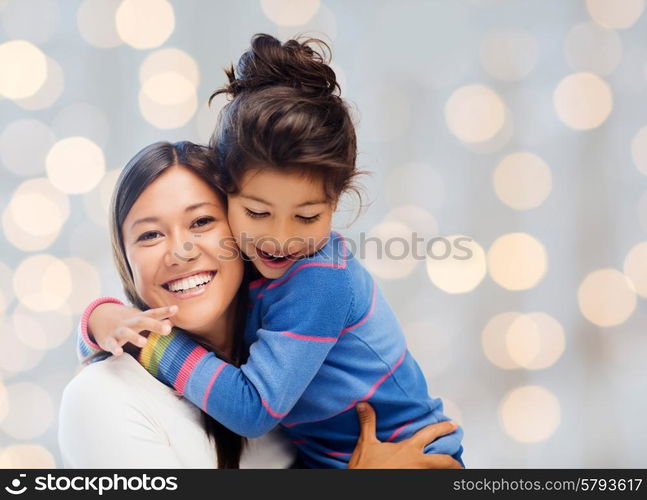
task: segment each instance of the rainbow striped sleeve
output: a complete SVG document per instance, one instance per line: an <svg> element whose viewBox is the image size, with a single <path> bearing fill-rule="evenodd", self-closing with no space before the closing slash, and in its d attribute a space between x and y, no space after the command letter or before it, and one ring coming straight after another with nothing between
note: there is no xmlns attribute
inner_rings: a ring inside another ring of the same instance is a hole
<svg viewBox="0 0 647 500"><path fill-rule="evenodd" d="M173 388L183 395L187 381L200 361L209 354L207 350L192 340L180 329L174 328L170 334L163 336L153 332L149 334L147 344L141 349L138 360L150 374L165 384Z"/></svg>
<svg viewBox="0 0 647 500"><path fill-rule="evenodd" d="M92 356L100 352L101 352L101 348L92 341L91 339L87 337L87 332L85 336L84 331L81 321L77 328L77 357L79 361L83 362Z"/></svg>

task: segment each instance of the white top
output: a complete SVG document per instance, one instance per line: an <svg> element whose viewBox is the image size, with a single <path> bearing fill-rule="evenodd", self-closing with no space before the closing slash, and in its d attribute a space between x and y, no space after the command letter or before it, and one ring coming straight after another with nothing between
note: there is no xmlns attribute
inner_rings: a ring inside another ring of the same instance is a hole
<svg viewBox="0 0 647 500"><path fill-rule="evenodd" d="M72 468L217 468L217 459L214 442L210 440L203 426L203 418L200 410L153 377L130 355L125 354L88 365L80 371L64 390L59 417L59 443L65 467ZM248 440L241 459L241 468L288 468L295 458L295 449L285 436L277 429L261 437Z"/></svg>

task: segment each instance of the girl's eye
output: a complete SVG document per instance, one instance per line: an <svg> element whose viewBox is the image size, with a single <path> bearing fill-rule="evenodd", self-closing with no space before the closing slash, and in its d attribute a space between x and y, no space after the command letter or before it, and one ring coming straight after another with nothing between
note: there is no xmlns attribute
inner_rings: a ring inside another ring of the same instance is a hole
<svg viewBox="0 0 647 500"><path fill-rule="evenodd" d="M256 219L263 218L269 215L269 213L265 212L255 212L245 208L245 211L248 216Z"/></svg>
<svg viewBox="0 0 647 500"><path fill-rule="evenodd" d="M140 241L150 241L154 240L159 234L161 237L161 233L157 231L148 231L139 236L140 237L136 240L139 242Z"/></svg>
<svg viewBox="0 0 647 500"><path fill-rule="evenodd" d="M216 220L212 217L204 216L206 217L201 217L197 219L193 222L192 227L202 227L207 225Z"/></svg>
<svg viewBox="0 0 647 500"><path fill-rule="evenodd" d="M309 217L301 216L297 215L297 218L303 222L307 224L313 223L317 221L320 218L321 214L319 214Z"/></svg>

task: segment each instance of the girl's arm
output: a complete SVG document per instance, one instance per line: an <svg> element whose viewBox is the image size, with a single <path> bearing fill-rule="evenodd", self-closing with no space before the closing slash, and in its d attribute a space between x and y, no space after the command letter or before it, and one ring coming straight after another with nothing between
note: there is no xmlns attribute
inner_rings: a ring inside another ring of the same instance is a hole
<svg viewBox="0 0 647 500"><path fill-rule="evenodd" d="M257 331L258 339L251 346L248 361L239 368L226 363L194 342L185 334L174 332L166 338L151 334L140 355L140 361L152 374L236 433L249 437L260 436L276 426L294 406L317 373L346 324L352 301L352 292L348 278L343 270L318 267L311 267L295 274L283 295L279 295L264 314L263 327Z"/></svg>
<svg viewBox="0 0 647 500"><path fill-rule="evenodd" d="M146 344L146 338L141 332L156 331L163 335L170 333L171 325L169 319L177 310L176 306L164 307L142 311L136 308L126 306L116 298L108 297L102 297L89 304L82 315L79 324L77 338L77 350L78 358L82 361L99 352L105 352L120 356L124 351L123 346L132 354L136 356L140 347Z"/></svg>

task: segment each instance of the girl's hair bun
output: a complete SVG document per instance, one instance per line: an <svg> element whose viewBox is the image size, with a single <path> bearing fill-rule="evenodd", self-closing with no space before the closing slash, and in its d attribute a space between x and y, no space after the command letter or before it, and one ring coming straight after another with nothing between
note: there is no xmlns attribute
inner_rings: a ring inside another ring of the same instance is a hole
<svg viewBox="0 0 647 500"><path fill-rule="evenodd" d="M252 91L271 86L291 87L300 91L307 97L322 97L332 95L339 91L336 75L329 65L330 49L326 43L317 38L299 39L292 39L282 43L275 37L265 34L257 34L252 39L251 48L241 56L235 69L232 64L226 72L230 83L213 93L212 98L221 93L235 97L243 92Z"/></svg>
<svg viewBox="0 0 647 500"><path fill-rule="evenodd" d="M303 172L322 179L327 198L336 202L343 192L354 189L353 180L359 173L356 168L357 147L355 129L347 106L339 94L340 89L334 72L329 65L330 49L319 39L295 39L282 43L271 35L259 34L252 37L251 46L240 58L235 68L231 66L227 73L230 82L212 95L227 94L230 99L221 109L216 127L209 145L220 153L220 177L226 192L231 195L239 192L246 172L255 168L274 168L289 172Z"/></svg>

